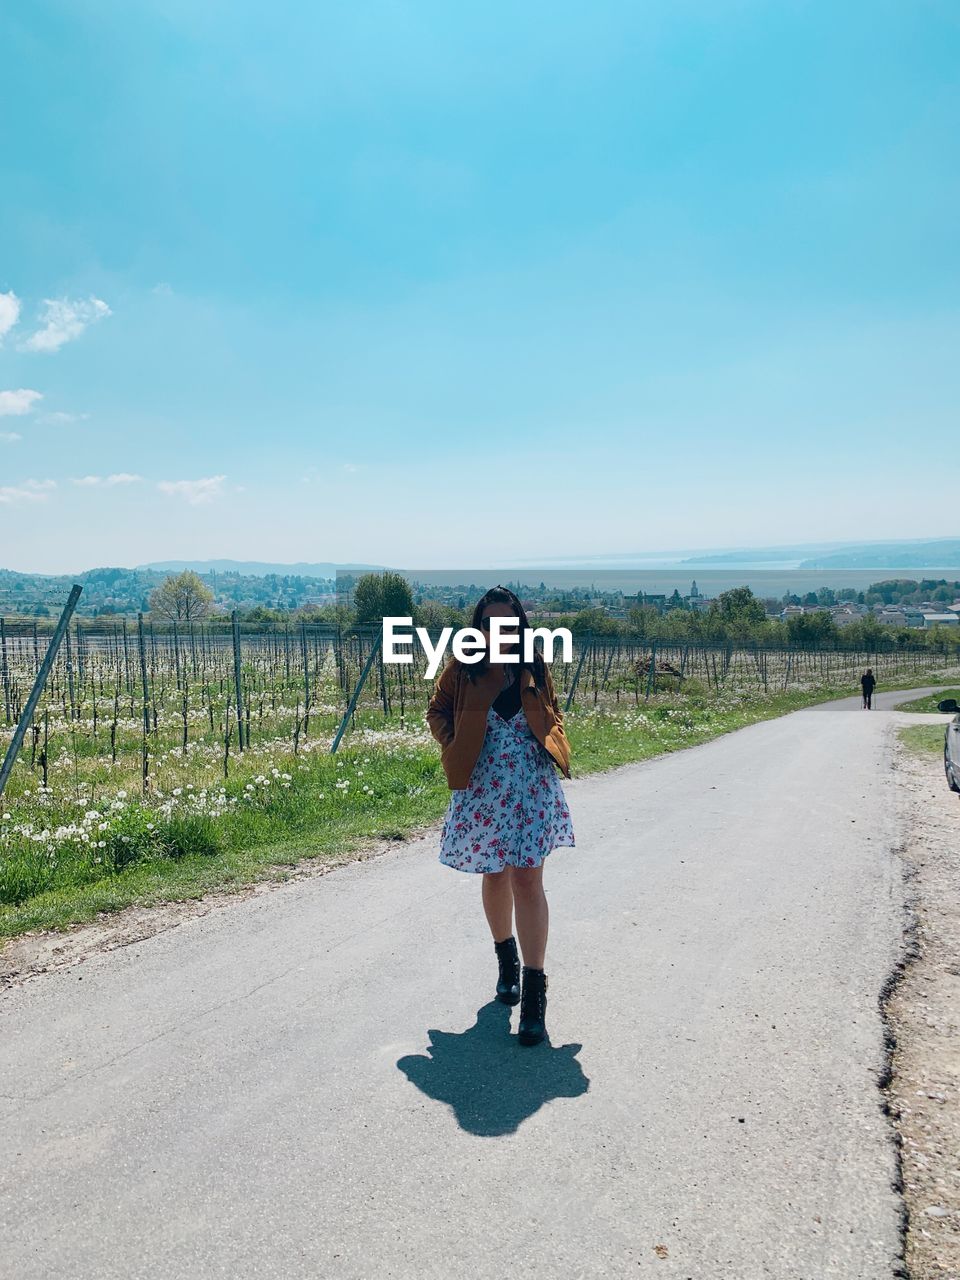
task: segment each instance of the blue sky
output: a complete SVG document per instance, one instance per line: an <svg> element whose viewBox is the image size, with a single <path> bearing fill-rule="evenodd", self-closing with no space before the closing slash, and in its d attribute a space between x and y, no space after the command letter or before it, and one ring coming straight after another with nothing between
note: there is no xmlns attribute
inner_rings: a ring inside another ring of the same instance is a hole
<svg viewBox="0 0 960 1280"><path fill-rule="evenodd" d="M478 566L493 560L842 539L956 536L960 386L960 11L953 3L562 3L257 4L216 0L32 0L0 12L4 75L0 143L0 566L58 572L180 556Z"/></svg>

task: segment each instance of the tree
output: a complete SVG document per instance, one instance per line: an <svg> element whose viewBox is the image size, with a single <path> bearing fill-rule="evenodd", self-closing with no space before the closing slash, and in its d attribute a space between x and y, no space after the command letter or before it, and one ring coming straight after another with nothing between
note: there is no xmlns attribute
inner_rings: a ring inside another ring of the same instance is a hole
<svg viewBox="0 0 960 1280"><path fill-rule="evenodd" d="M461 611L434 599L425 599L416 606L412 616L415 625L426 627L431 632L440 631L443 627L451 625L457 628L464 626L465 622Z"/></svg>
<svg viewBox="0 0 960 1280"><path fill-rule="evenodd" d="M787 621L787 628L791 643L801 646L815 648L837 639L837 629L830 614L824 610L790 617Z"/></svg>
<svg viewBox="0 0 960 1280"><path fill-rule="evenodd" d="M185 570L179 574L170 576L149 595L149 609L172 621L179 622L195 621L207 616L214 598L212 591L193 570Z"/></svg>
<svg viewBox="0 0 960 1280"><path fill-rule="evenodd" d="M570 630L575 633L615 634L620 630L617 621L600 608L583 608L576 613L570 625ZM556 625L556 620L550 623L552 627ZM631 611L631 618L638 611ZM656 610L649 611L656 616Z"/></svg>
<svg viewBox="0 0 960 1280"><path fill-rule="evenodd" d="M281 613L264 605L257 605L244 615L244 621L265 629L275 629L281 621Z"/></svg>
<svg viewBox="0 0 960 1280"><path fill-rule="evenodd" d="M412 617L414 608L412 591L409 584L401 574L389 571L378 573L366 573L359 576L354 591L354 607L357 625L381 624L385 616Z"/></svg>
<svg viewBox="0 0 960 1280"><path fill-rule="evenodd" d="M639 605L629 608L626 617L626 623L632 630L638 640L647 641L657 638L661 630L659 613L655 607L644 605ZM606 629L599 624L588 629L600 631ZM587 614L601 611L582 611L578 618L582 618Z"/></svg>
<svg viewBox="0 0 960 1280"><path fill-rule="evenodd" d="M869 614L848 625L843 631L845 643L851 647L867 650L883 649L889 646L890 628L879 622L875 616Z"/></svg>
<svg viewBox="0 0 960 1280"><path fill-rule="evenodd" d="M764 623L766 615L763 606L748 586L740 586L721 593L714 604L720 617L724 622L753 623Z"/></svg>

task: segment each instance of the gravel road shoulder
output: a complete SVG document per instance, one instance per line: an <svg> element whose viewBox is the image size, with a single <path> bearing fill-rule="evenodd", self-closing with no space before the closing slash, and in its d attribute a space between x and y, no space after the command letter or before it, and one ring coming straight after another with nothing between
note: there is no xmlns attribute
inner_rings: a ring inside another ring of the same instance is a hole
<svg viewBox="0 0 960 1280"><path fill-rule="evenodd" d="M902 854L908 894L908 936L904 960L881 1001L888 1031L889 1073L883 1091L898 1135L903 1194L908 1215L905 1255L910 1280L960 1280L960 798L947 788L939 756L916 754L897 739L894 758L897 787L907 838ZM943 718L900 715L894 718L893 733L902 725Z"/></svg>

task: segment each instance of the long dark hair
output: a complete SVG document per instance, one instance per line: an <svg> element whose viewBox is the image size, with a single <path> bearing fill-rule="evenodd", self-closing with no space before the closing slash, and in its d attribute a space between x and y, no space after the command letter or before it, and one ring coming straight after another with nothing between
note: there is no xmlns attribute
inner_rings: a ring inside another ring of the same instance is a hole
<svg viewBox="0 0 960 1280"><path fill-rule="evenodd" d="M519 619L518 638L517 648L520 659L517 669L522 666L530 670L538 687L542 689L546 686L546 669L541 650L535 645L532 658L529 662L523 659L525 633L533 630L520 600L513 591L498 584L484 593L477 602L474 608L470 626L478 630L487 604L509 604ZM472 663L460 663L471 682L475 681L479 673L487 670L489 666L489 657L485 652L479 661ZM513 634L506 631L505 638Z"/></svg>

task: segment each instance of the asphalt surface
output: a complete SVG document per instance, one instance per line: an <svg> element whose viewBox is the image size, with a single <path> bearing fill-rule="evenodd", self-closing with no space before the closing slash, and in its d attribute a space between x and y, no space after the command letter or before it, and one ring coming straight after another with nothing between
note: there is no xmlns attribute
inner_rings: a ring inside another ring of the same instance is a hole
<svg viewBox="0 0 960 1280"><path fill-rule="evenodd" d="M17 1280L254 1277L633 1277L708 1280L883 1280L896 1274L901 1228L894 1148L877 1083L885 1052L879 994L903 949L904 897L889 750L894 693L868 714L853 700L808 709L673 755L564 783L579 844L550 854L544 876L551 918L547 953L549 1042L523 1048L514 1039L519 1012L493 1000L497 964L476 878L438 863L438 831L380 857L287 885L3 993L0 1005L0 1274Z"/></svg>

